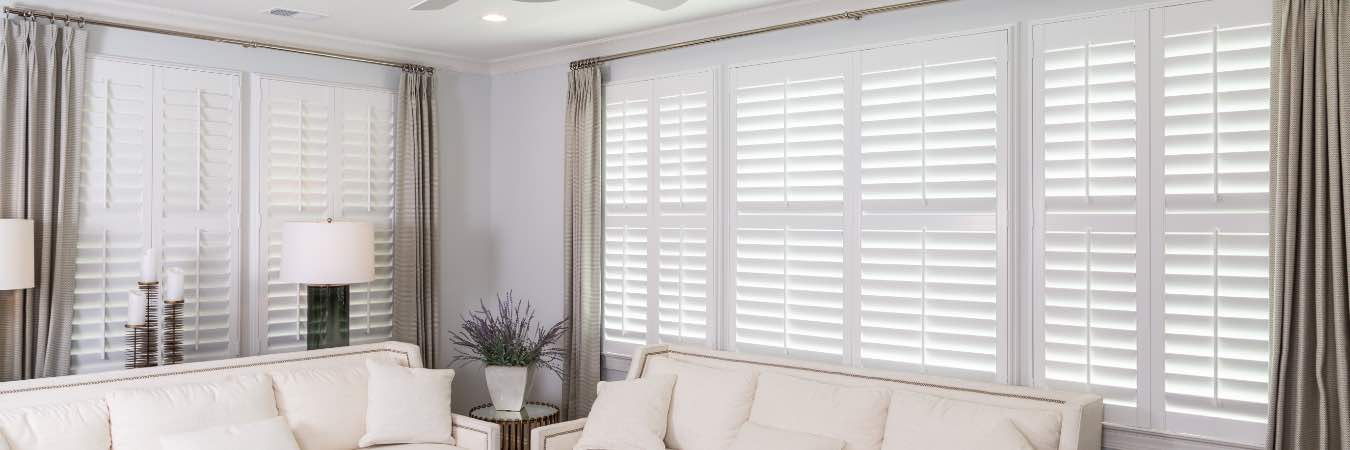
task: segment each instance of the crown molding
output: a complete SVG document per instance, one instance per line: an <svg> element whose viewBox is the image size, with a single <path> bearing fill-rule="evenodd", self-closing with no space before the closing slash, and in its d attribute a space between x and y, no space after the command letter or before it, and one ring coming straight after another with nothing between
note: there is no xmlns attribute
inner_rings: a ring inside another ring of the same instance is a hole
<svg viewBox="0 0 1350 450"><path fill-rule="evenodd" d="M683 22L636 32L618 35L490 60L490 73L495 75L529 70L548 66L565 65L575 60L635 50L750 29L895 3L895 0L798 0L792 2L770 5L698 20Z"/></svg>
<svg viewBox="0 0 1350 450"><path fill-rule="evenodd" d="M138 25L214 34L248 40L266 41L271 43L390 59L399 59L458 72L486 74L490 72L490 63L486 61L425 49L409 47L330 34L230 19L142 4L126 0L39 0L36 4L20 1L0 1L0 3L71 14L73 16L81 15L125 22Z"/></svg>

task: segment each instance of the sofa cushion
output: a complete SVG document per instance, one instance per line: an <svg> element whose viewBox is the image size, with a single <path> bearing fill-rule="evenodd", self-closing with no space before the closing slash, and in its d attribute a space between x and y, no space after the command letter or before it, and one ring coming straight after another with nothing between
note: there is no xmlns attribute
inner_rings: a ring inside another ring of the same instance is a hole
<svg viewBox="0 0 1350 450"><path fill-rule="evenodd" d="M235 450L239 449L260 450L300 450L284 417L279 416L256 422L212 427L200 430L174 434L161 437L160 441L162 448L176 450Z"/></svg>
<svg viewBox="0 0 1350 450"><path fill-rule="evenodd" d="M800 432L767 427L751 422L746 422L740 429L733 442L727 449L732 450L760 450L764 449L785 450L841 450L845 444L843 440Z"/></svg>
<svg viewBox="0 0 1350 450"><path fill-rule="evenodd" d="M953 445L945 433L938 430L963 429L987 430L1002 427L1011 427L1036 450L1054 450L1058 448L1061 422L1059 414L1052 411L1004 407L946 398L905 390L894 390L886 425L884 450L915 450L932 448L931 445Z"/></svg>
<svg viewBox="0 0 1350 450"><path fill-rule="evenodd" d="M302 450L348 450L356 448L366 429L367 387L367 372L363 366L271 372L274 387L278 412L286 418L297 442Z"/></svg>
<svg viewBox="0 0 1350 450"><path fill-rule="evenodd" d="M685 450L722 450L729 446L748 417L754 397L756 374L750 370L720 369L663 358L653 358L647 365L644 376L669 374L677 376L671 400L665 444L670 448Z"/></svg>
<svg viewBox="0 0 1350 450"><path fill-rule="evenodd" d="M750 421L765 426L842 439L847 450L878 450L881 446L886 420L886 413L891 397L889 389L878 387L851 387L837 385L765 371L759 376Z"/></svg>
<svg viewBox="0 0 1350 450"><path fill-rule="evenodd" d="M0 411L0 449L19 450L76 449L106 449L111 446L108 409L102 400L92 400L70 403L39 406Z"/></svg>
<svg viewBox="0 0 1350 450"><path fill-rule="evenodd" d="M665 450L664 440L671 397L676 379L674 375L653 375L631 380L598 383L597 398L592 406L580 439L574 450L606 450L613 449L636 450Z"/></svg>
<svg viewBox="0 0 1350 450"><path fill-rule="evenodd" d="M439 444L395 444L391 445L382 445L365 448L369 449L396 450L464 450L463 448L451 445Z"/></svg>
<svg viewBox="0 0 1350 450"><path fill-rule="evenodd" d="M453 416L451 410L452 385L455 371L447 369L433 369L409 368L385 362L366 360L368 378L365 434L358 440L361 447L384 444L425 443L453 445Z"/></svg>
<svg viewBox="0 0 1350 450"><path fill-rule="evenodd" d="M277 416L277 412L270 378L265 375L250 375L230 378L213 383L193 384L141 390L125 390L110 392L106 398L110 418L113 450L161 450L160 440L162 436L216 426L253 422Z"/></svg>

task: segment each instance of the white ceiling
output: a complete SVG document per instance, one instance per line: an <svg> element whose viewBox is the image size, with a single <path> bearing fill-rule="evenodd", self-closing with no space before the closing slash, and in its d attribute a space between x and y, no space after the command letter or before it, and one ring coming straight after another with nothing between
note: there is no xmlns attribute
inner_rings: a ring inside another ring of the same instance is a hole
<svg viewBox="0 0 1350 450"><path fill-rule="evenodd" d="M508 0L462 0L440 11L411 11L406 9L417 0L19 0L20 4L42 7L48 3L59 6L66 12L91 14L117 11L119 6L146 12L137 18L139 22L156 23L157 11L185 17L202 16L269 28L288 28L296 32L314 33L370 42L425 53L485 62L508 58L539 51L777 4L794 2L798 0L692 0L670 11L662 11L625 0L559 0L549 3L527 3ZM267 15L263 11L276 6L323 14L329 17L315 21L304 21ZM506 23L490 23L480 19L487 13L503 14L509 18Z"/></svg>

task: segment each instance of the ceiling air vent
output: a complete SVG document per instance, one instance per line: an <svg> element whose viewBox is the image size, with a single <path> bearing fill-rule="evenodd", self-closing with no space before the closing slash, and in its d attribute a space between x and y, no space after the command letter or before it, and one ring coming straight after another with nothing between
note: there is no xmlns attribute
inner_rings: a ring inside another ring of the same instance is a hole
<svg viewBox="0 0 1350 450"><path fill-rule="evenodd" d="M262 11L265 14L275 16L307 21L312 21L322 19L326 15L305 11L278 7Z"/></svg>

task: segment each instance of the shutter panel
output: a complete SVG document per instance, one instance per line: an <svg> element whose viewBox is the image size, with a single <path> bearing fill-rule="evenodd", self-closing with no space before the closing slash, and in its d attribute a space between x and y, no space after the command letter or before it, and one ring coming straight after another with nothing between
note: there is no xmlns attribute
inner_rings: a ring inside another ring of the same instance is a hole
<svg viewBox="0 0 1350 450"><path fill-rule="evenodd" d="M1270 33L1268 7L1213 2L1165 8L1154 14L1161 34L1162 116L1164 230L1162 244L1164 383L1167 429L1190 433L1219 433L1242 442L1262 441L1267 407L1269 342L1268 213Z"/></svg>
<svg viewBox="0 0 1350 450"><path fill-rule="evenodd" d="M343 220L372 222L375 230L375 279L371 282L351 286L351 337L353 343L366 343L388 340L392 335L393 283L393 257L395 150L394 121L395 96L390 92L340 89L336 93L342 162L340 176L340 215Z"/></svg>
<svg viewBox="0 0 1350 450"><path fill-rule="evenodd" d="M279 279L281 248L281 225L288 221L317 221L327 218L331 190L328 174L332 165L329 154L335 128L332 89L325 86L263 78L260 84L261 92L259 119L262 198L264 211L259 283L265 307L259 312L264 339L260 351L267 352L301 350L305 349L305 288L293 283L282 283Z"/></svg>
<svg viewBox="0 0 1350 450"><path fill-rule="evenodd" d="M713 77L711 72L705 71L651 80L652 96L656 99L657 111L654 117L658 138L654 141L657 172L656 213L653 228L657 269L651 273L656 283L657 341L693 345L712 345L711 328L710 268L712 244L710 202Z"/></svg>
<svg viewBox="0 0 1350 450"><path fill-rule="evenodd" d="M604 322L606 342L616 349L623 349L623 343L634 347L647 344L649 286L647 229L642 227L622 226L617 227L607 226L605 233L605 275Z"/></svg>
<svg viewBox="0 0 1350 450"><path fill-rule="evenodd" d="M860 53L860 123L861 204L860 259L861 361L864 366L899 369L993 381L999 377L999 305L1003 296L999 281L998 195L999 167L1004 142L1001 132L1001 78L1006 56L1006 32L994 32L893 46Z"/></svg>
<svg viewBox="0 0 1350 450"><path fill-rule="evenodd" d="M230 357L238 354L234 321L240 289L239 201L241 192L239 178L240 144L238 135L239 75L160 67L156 68L155 121L158 174L157 234L164 268L177 267L184 271L186 305L183 337L185 358L190 361Z"/></svg>
<svg viewBox="0 0 1350 450"><path fill-rule="evenodd" d="M151 190L146 180L151 173L153 72L148 65L91 57L88 66L81 158L81 178L79 198L80 218L77 246L75 301L72 324L71 370L80 373L121 368L124 362L123 343L127 296L139 277L139 257L150 235L148 218Z"/></svg>
<svg viewBox="0 0 1350 450"><path fill-rule="evenodd" d="M731 289L736 350L781 355L840 363L845 361L844 312L844 234L843 229L846 72L852 66L853 56L844 54L733 68L731 72L733 101L735 214L733 229L734 283Z"/></svg>
<svg viewBox="0 0 1350 450"><path fill-rule="evenodd" d="M1038 382L1051 388L1092 391L1105 397L1107 421L1129 425L1143 423L1149 411L1139 409L1140 298L1147 299L1144 269L1147 240L1140 240L1140 171L1147 168L1140 161L1141 132L1139 117L1147 111L1140 96L1147 92L1140 61L1149 47L1139 41L1139 31L1145 28L1146 13L1134 12L1036 26L1035 39L1037 101L1036 118L1041 212L1039 216L1037 283L1041 326Z"/></svg>
<svg viewBox="0 0 1350 450"><path fill-rule="evenodd" d="M629 354L637 347L649 343L649 304L652 290L649 267L655 266L648 258L654 253L649 245L653 211L649 196L655 191L651 188L652 146L659 136L652 136L654 111L651 81L606 85L605 92L605 191L604 320L604 346L606 352Z"/></svg>

